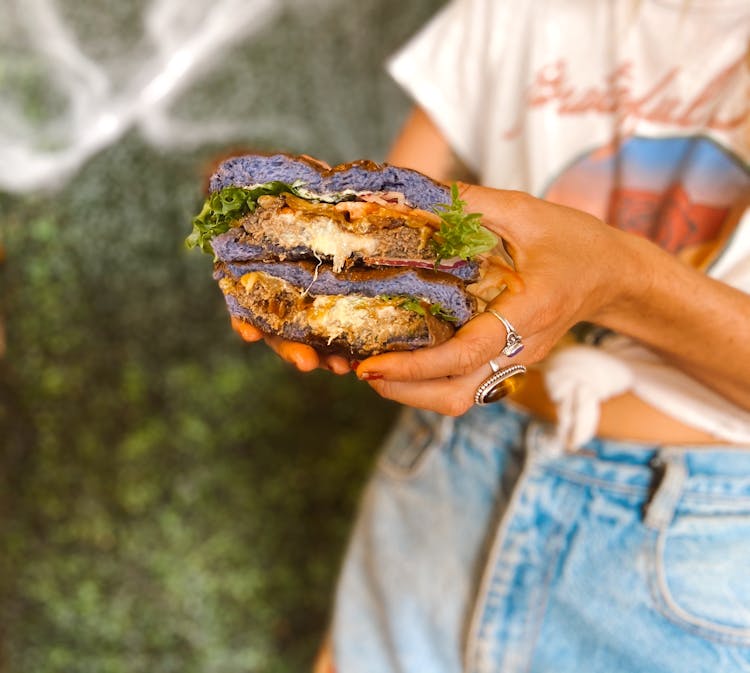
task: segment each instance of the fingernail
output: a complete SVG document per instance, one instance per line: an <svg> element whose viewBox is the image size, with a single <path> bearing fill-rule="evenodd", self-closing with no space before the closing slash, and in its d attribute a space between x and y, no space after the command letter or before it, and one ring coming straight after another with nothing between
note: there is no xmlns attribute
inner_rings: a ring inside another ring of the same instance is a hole
<svg viewBox="0 0 750 673"><path fill-rule="evenodd" d="M376 372L364 371L366 372L357 373L358 377L362 380L379 380L384 378L383 374Z"/></svg>

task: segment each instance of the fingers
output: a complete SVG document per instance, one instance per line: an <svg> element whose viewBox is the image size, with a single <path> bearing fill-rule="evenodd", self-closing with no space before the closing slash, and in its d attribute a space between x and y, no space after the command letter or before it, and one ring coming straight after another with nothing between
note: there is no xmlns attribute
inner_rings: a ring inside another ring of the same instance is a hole
<svg viewBox="0 0 750 673"><path fill-rule="evenodd" d="M394 353L379 355L365 360L357 369L358 378L365 380L385 380L405 382L411 381L430 380L468 375L487 364L493 358L502 366L509 364L510 360L501 354L506 342L506 329L496 317L488 313L481 313L463 326L452 339L438 346L404 353Z"/></svg>
<svg viewBox="0 0 750 673"><path fill-rule="evenodd" d="M266 343L284 360L296 366L299 371L308 372L318 368L326 369L338 375L343 375L352 371L349 360L343 356L318 353L314 348L301 343L285 340L279 337L271 336L265 336Z"/></svg>
<svg viewBox="0 0 750 673"><path fill-rule="evenodd" d="M349 373L351 369L349 360L341 356L320 354L311 347L303 344L282 339L282 338L265 334L249 323L231 315L231 327L247 342L255 342L263 340L284 360L297 367L300 371L305 372L311 371L317 368L324 368L336 374L341 375Z"/></svg>
<svg viewBox="0 0 750 673"><path fill-rule="evenodd" d="M322 356L322 361L327 369L338 375L344 375L349 373L353 370L349 360L341 356L334 355Z"/></svg>
<svg viewBox="0 0 750 673"><path fill-rule="evenodd" d="M302 372L309 372L321 366L321 359L319 355L312 347L299 343L286 340L276 336L265 335L265 342L284 360L294 365Z"/></svg>
<svg viewBox="0 0 750 673"><path fill-rule="evenodd" d="M244 341L251 342L255 342L263 339L264 335L262 332L249 323L234 316L230 316L231 328L238 333Z"/></svg>
<svg viewBox="0 0 750 673"><path fill-rule="evenodd" d="M475 403L475 395L479 386L495 372L512 364L528 364L529 360L497 354L505 347L508 333L503 323L491 314L480 314L466 325L454 338L439 347L406 353L378 356L365 361L357 370L357 375L366 381L380 396L408 406L430 410L449 416L459 416L468 411ZM523 377L514 374L514 384L499 391L501 396L514 392ZM483 331L483 336L474 336L473 331ZM501 335L490 335L500 328ZM532 362L536 360L532 350ZM467 342L473 345L466 349ZM498 394L493 387L493 396ZM495 361L491 367L490 360Z"/></svg>
<svg viewBox="0 0 750 673"><path fill-rule="evenodd" d="M490 367L486 364L467 376L424 381L406 382L379 380L369 381L369 385L382 397L403 404L418 408L426 409L450 416L459 416L469 410L474 404L474 395L477 388L491 373Z"/></svg>

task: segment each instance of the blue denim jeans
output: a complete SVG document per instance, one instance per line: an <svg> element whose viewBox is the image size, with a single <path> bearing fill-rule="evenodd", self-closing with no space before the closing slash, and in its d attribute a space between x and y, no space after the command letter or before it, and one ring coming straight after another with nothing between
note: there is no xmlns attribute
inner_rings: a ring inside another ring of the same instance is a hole
<svg viewBox="0 0 750 673"><path fill-rule="evenodd" d="M672 447L594 440L572 454L564 450L554 439L549 427L503 405L473 409L458 420L409 409L386 443L375 474L368 485L340 577L332 626L333 653L338 673L709 673L750 670L750 447Z"/></svg>

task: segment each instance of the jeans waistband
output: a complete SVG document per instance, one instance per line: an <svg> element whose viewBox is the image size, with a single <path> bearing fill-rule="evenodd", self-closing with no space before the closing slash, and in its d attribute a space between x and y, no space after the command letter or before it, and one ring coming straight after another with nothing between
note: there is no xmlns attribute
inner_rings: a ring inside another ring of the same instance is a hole
<svg viewBox="0 0 750 673"><path fill-rule="evenodd" d="M527 446L530 459L571 477L630 490L651 490L658 475L668 465L679 468L683 475L682 491L687 494L700 494L720 496L750 498L750 447L722 445L662 445L595 438L574 451L567 450L555 436L554 427L544 422L530 421L527 431Z"/></svg>

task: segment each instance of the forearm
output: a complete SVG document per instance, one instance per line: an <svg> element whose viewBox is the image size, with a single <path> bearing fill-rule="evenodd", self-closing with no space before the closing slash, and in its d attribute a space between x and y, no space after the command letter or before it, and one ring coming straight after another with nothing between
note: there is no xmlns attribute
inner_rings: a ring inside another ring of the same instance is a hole
<svg viewBox="0 0 750 673"><path fill-rule="evenodd" d="M476 178L455 153L453 149L439 130L424 111L417 107L412 111L390 149L387 160L391 164L420 171L436 180L447 182L458 181L475 182Z"/></svg>
<svg viewBox="0 0 750 673"><path fill-rule="evenodd" d="M646 240L626 234L621 234L623 254L618 261L620 291L618 300L605 307L596 321L604 326L637 339L660 353L679 368L744 408L750 408L750 295L704 275Z"/></svg>

